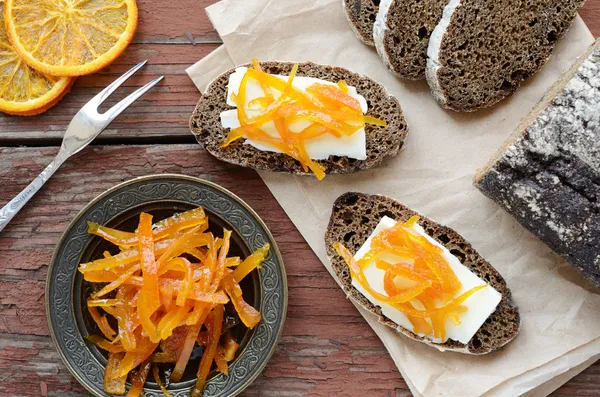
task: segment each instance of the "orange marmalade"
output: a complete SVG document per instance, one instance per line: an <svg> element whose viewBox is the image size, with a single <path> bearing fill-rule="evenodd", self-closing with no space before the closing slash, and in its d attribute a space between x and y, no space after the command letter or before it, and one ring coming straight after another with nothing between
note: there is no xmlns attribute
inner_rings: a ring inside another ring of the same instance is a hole
<svg viewBox="0 0 600 397"><path fill-rule="evenodd" d="M330 134L338 138L343 136L347 137L364 128L366 124L385 126L386 122L363 114L359 101L348 94L348 87L345 81L341 80L335 85L314 83L304 91L292 86L298 69L298 64L294 65L287 82L262 70L257 60L253 60L252 65L243 76L237 95L233 94L231 98L236 105L240 127L231 130L221 147L226 147L235 141L245 137L255 142L268 145L293 158L300 163L305 172L311 171L320 181L325 175L325 167L311 159L306 149L306 142L325 134ZM247 86L250 79L257 81L265 95L254 99L247 105L251 106L260 105L262 112L250 118L246 112L247 94ZM299 132L290 131L290 125L302 120L311 122L308 126ZM267 133L262 126L272 121L277 131L277 136Z"/></svg>
<svg viewBox="0 0 600 397"><path fill-rule="evenodd" d="M412 325L414 334L430 335L443 341L447 340L445 325L448 318L452 319L457 326L460 322L460 314L467 312L467 307L462 304L472 295L487 286L487 284L477 286L459 295L462 288L462 284L443 255L443 250L412 228L418 223L420 218L414 215L406 222L396 222L395 226L382 231L373 237L369 250L360 260L356 260L347 248L341 243L334 244L335 249L348 265L352 279L377 300L391 306L405 314ZM385 295L376 291L369 285L363 269L374 261L378 269L385 271L384 280ZM382 256L408 259L394 263L382 260Z"/></svg>

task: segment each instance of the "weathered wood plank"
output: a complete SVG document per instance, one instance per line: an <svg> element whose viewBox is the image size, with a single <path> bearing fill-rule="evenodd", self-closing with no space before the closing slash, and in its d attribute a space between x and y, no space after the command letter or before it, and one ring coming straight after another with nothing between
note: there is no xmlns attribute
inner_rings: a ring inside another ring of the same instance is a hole
<svg viewBox="0 0 600 397"><path fill-rule="evenodd" d="M50 342L44 309L44 280L53 249L60 236L77 212L94 197L118 183L137 176L169 172L197 176L220 184L246 200L266 222L279 244L287 268L290 299L284 337L267 369L246 395L277 396L334 395L341 391L348 396L371 395L411 396L391 359L378 339L332 279L277 203L256 173L216 161L195 145L165 145L161 146L116 146L88 148L63 167L0 235L0 380L0 396L39 396L41 381L46 384L49 396L81 396L82 390L69 375ZM0 150L3 167L0 171L0 203L8 201L49 162L57 148L5 148Z"/></svg>
<svg viewBox="0 0 600 397"><path fill-rule="evenodd" d="M165 79L156 87L129 108L97 138L95 142L161 138L165 141L172 138L181 141L193 142L193 138L188 127L188 120L200 94L185 72L186 68L215 49L216 45L185 46L158 44L133 44L128 51L113 64L97 74L79 78L72 90L59 104L44 114L28 118L11 116L0 114L0 145L33 144L59 145L66 127L77 111L97 93L134 65L145 59L149 59L149 64L129 80L113 95L104 104L103 109L107 109L124 97L155 77L165 74Z"/></svg>
<svg viewBox="0 0 600 397"><path fill-rule="evenodd" d="M13 117L0 114L0 145L58 145L65 129L74 114L96 93L132 66L144 59L149 59L149 65L128 82L122 93L129 93L152 78L163 74L167 77L162 83L129 109L98 138L98 142L119 140L132 141L155 139L166 141L173 138L180 142L192 142L193 138L189 132L187 120L200 95L185 73L185 69L215 49L221 41L203 9L217 0L179 0L175 2L167 0L138 0L139 16L138 28L133 43L115 63L97 74L80 78L71 91L55 108L42 115L30 118ZM122 94L113 96L108 103L115 103Z"/></svg>
<svg viewBox="0 0 600 397"><path fill-rule="evenodd" d="M316 396L349 395L411 396L380 342L337 287L255 173L217 162L196 149L194 145L171 146L95 147L89 149L59 172L41 193L0 236L0 396L80 396L86 394L64 367L49 338L43 306L43 290L47 264L55 244L63 230L80 208L101 192L119 182L136 176L162 172L179 172L203 177L221 184L244 198L265 220L275 235L286 261L290 287L290 306L283 338L277 352L263 374L244 395L253 396ZM26 119L0 116L0 144L57 143L70 119L95 93L140 60L149 59L150 63L138 77L134 77L109 105L157 75L163 74L167 77L160 87L135 104L99 138L98 142L167 141L191 140L187 127L187 118L199 96L183 69L214 50L219 40L202 9L216 0L179 0L174 7L171 0L137 0L140 7L140 25L133 44L119 60L100 74L81 78L60 106L41 116ZM6 202L43 168L55 153L57 148L0 149L2 164L0 171L0 202ZM555 393L555 397L600 396L600 362L595 364ZM596 37L600 35L600 0L589 0L580 13ZM123 164L118 172L112 165L116 162ZM190 35L197 45L190 44Z"/></svg>
<svg viewBox="0 0 600 397"><path fill-rule="evenodd" d="M600 37L600 1L596 0L588 0L579 12L580 15L587 25L591 32L596 38Z"/></svg>
<svg viewBox="0 0 600 397"><path fill-rule="evenodd" d="M213 28L205 12L206 7L216 2L216 0L177 0L176 2L164 0L138 0L139 18L138 29L133 43L170 44L192 44L190 38L196 44L207 43L220 43L219 37Z"/></svg>
<svg viewBox="0 0 600 397"><path fill-rule="evenodd" d="M64 366L58 353L55 349L50 337L25 336L21 335L0 334L0 370L2 374L0 378L0 396L40 396L44 388L50 396L60 396L71 397L87 395L85 390L70 374Z"/></svg>

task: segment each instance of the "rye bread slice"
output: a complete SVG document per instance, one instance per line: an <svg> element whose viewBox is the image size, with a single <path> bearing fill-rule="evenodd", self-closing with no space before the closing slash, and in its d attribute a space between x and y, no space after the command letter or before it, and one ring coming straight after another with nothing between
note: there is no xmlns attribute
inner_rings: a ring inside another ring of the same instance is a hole
<svg viewBox="0 0 600 397"><path fill-rule="evenodd" d="M348 192L339 197L334 203L332 213L325 237L326 250L333 269L347 296L378 317L380 322L411 338L442 350L478 355L486 354L497 350L512 340L520 330L520 314L512 299L511 292L500 274L486 261L475 250L463 237L453 230L424 217L394 200L385 196ZM496 310L486 321L467 345L449 339L444 344L436 344L426 337L420 337L384 316L379 307L375 306L353 287L347 265L332 246L341 241L351 252L356 253L373 231L381 219L386 215L398 221L405 221L416 214L421 217L420 223L427 233L445 247L472 271L502 294L502 299Z"/></svg>
<svg viewBox="0 0 600 397"><path fill-rule="evenodd" d="M389 70L399 77L414 80L424 79L427 60L427 52L430 36L440 20L448 0L382 0L373 30L374 41L379 55Z"/></svg>
<svg viewBox="0 0 600 397"><path fill-rule="evenodd" d="M557 42L569 28L584 0L501 0L497 1L481 0L450 0L443 13L443 17L435 29L429 42L426 76L434 96L443 107L457 111L472 111L492 106L515 92L523 80L539 71L549 58Z"/></svg>
<svg viewBox="0 0 600 397"><path fill-rule="evenodd" d="M379 7L379 0L342 0L342 6L351 29L362 42L370 46L374 46L373 37L373 27Z"/></svg>
<svg viewBox="0 0 600 397"><path fill-rule="evenodd" d="M350 173L370 168L379 164L387 157L396 155L403 146L408 134L408 129L399 102L380 84L365 76L354 73L340 67L319 65L309 62L299 64L297 76L306 76L336 82L343 79L348 85L356 87L359 94L364 96L369 106L367 114L388 122L386 127L371 125L365 126L367 160L358 160L343 156L331 156L326 160L316 161L326 168L326 174L339 174ZM229 131L221 126L220 113L233 108L226 104L228 78L236 69L232 69L219 76L210 84L198 103L190 119L190 127L200 145L218 159L234 164L259 170L294 173L301 175L311 175L304 171L299 162L284 154L262 151L244 143L242 138L223 149L221 145ZM290 62L272 62L261 63L262 69L269 74L289 75L294 64Z"/></svg>
<svg viewBox="0 0 600 397"><path fill-rule="evenodd" d="M565 259L595 286L600 287L600 74L600 40L597 40L549 90L528 116L521 123L487 165L478 170L474 182L476 187L510 213L525 227Z"/></svg>

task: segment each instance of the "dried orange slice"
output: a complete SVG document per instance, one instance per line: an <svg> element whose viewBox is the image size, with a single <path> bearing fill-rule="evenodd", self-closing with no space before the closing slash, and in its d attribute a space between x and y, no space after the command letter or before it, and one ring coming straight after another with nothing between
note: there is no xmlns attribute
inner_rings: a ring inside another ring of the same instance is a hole
<svg viewBox="0 0 600 397"><path fill-rule="evenodd" d="M33 115L41 113L55 105L70 88L76 78L63 77L63 78L45 75L31 68L21 60L8 39L4 26L3 8L4 2L0 0L0 112L16 115Z"/></svg>
<svg viewBox="0 0 600 397"><path fill-rule="evenodd" d="M131 41L136 30L138 13L135 0L5 0L5 16L7 33L17 52L25 62L38 71L57 76L79 76L93 73L108 65L120 55Z"/></svg>

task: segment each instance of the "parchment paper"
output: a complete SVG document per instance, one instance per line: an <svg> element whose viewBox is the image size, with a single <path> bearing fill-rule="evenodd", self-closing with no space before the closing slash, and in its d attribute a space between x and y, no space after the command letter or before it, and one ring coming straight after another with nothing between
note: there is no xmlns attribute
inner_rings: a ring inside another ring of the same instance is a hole
<svg viewBox="0 0 600 397"><path fill-rule="evenodd" d="M360 311L380 337L416 396L489 396L546 395L585 367L599 353L600 321L597 310L600 299L570 267L492 202L479 193L471 184L474 168L481 167L557 77L594 40L580 18L559 44L554 55L542 72L523 86L515 96L492 109L472 114L459 114L443 111L433 100L425 82L408 82L395 79L384 67L373 50L361 44L353 35L347 26L338 0L317 0L310 3L300 0L277 1L255 0L251 3L239 0L226 0L208 8L208 13L224 42L231 61L227 60L222 49L188 71L200 88L222 71L256 57L262 60L311 60L318 63L339 65L367 75L383 83L401 102L410 130L408 142L404 151L378 168L353 175L329 176L321 183L312 178L261 172L261 176L304 237L329 270L323 239L333 200L345 191L354 190L388 195L458 231L504 275L521 310L523 321L521 334L502 351L482 357L473 357L452 353L443 353L398 335L390 329L377 323L371 314Z"/></svg>

